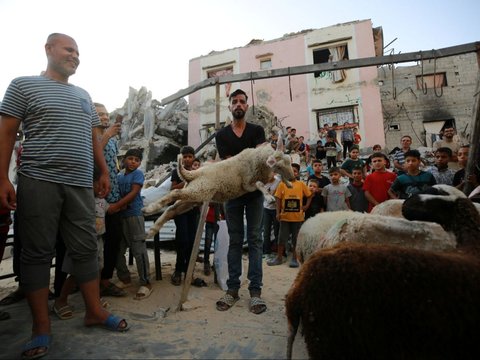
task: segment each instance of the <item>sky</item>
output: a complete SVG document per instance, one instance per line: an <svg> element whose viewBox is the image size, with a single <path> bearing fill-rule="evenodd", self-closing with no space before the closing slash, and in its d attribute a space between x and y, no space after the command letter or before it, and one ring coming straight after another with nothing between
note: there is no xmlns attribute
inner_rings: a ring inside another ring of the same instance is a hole
<svg viewBox="0 0 480 360"><path fill-rule="evenodd" d="M397 1L371 0L244 0L240 1L224 0L94 0L0 0L0 100L12 79L18 76L40 74L47 64L44 48L47 36L55 31L73 36L79 47L81 64L69 81L87 90L94 101L104 103L109 111L123 107L131 86L138 90L143 86L152 92L152 98L160 100L188 87L188 72L189 60L207 54L213 50L219 51L244 46L254 39L273 40L286 34L307 29L316 29L350 21L371 19L373 27L383 27L384 46L396 39L386 50L386 55L435 49L480 41L480 0L401 0Z"/></svg>

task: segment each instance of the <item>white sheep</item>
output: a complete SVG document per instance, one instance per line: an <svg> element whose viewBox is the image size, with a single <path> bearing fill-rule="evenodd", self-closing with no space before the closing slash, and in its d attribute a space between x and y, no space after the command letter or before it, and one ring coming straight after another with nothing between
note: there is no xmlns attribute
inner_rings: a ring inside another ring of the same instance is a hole
<svg viewBox="0 0 480 360"><path fill-rule="evenodd" d="M302 266L286 298L286 309L289 332L286 358L291 358L293 342L299 325L303 324L303 332L310 359L346 359L350 358L391 359L478 359L480 355L480 344L477 339L480 328L480 312L477 307L480 302L480 216L469 199L445 194L434 188L440 196L430 195L415 195L404 202L403 215L410 220L433 221L442 225L446 231L455 233L459 248L448 252L425 251L392 245L345 242L313 254Z"/></svg>
<svg viewBox="0 0 480 360"><path fill-rule="evenodd" d="M444 231L440 225L434 223L414 222L409 222L399 217L366 214L352 211L337 211L335 212L323 212L307 220L301 227L298 235L296 248L299 262L304 263L312 254L318 250L331 247L341 242L350 240L361 243L397 244L402 246L427 250L452 250L456 245L455 236ZM395 201L395 207L399 202ZM399 204L403 204L403 199Z"/></svg>
<svg viewBox="0 0 480 360"><path fill-rule="evenodd" d="M157 220L148 233L147 237L152 237L159 231L163 224L177 215L187 211L203 202L224 202L238 197L246 193L260 190L267 197L272 197L263 185L269 181L272 172L279 174L287 186L291 186L290 181L294 180L290 157L281 151L275 150L267 143L255 148L248 148L228 159L213 163L193 171L184 170L180 154L179 157L178 175L188 184L185 188L173 190L157 201L152 203L143 209L145 215L154 214L160 211L167 205L173 202Z"/></svg>

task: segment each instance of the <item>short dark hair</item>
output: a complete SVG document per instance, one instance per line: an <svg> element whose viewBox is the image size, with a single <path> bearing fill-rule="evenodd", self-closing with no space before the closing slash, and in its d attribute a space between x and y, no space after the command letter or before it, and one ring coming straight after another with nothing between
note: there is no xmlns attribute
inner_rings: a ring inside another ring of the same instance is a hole
<svg viewBox="0 0 480 360"><path fill-rule="evenodd" d="M419 151L417 150L408 150L404 155L405 160L408 157L414 157L420 160L421 159L421 155Z"/></svg>
<svg viewBox="0 0 480 360"><path fill-rule="evenodd" d="M323 165L322 161L318 159L314 159L312 162L312 165L316 163L318 163L322 165L323 167Z"/></svg>
<svg viewBox="0 0 480 360"><path fill-rule="evenodd" d="M387 156L384 154L380 152L377 152L373 153L370 157L370 159L376 158L380 158L380 157L384 159L384 160L388 160Z"/></svg>
<svg viewBox="0 0 480 360"><path fill-rule="evenodd" d="M434 154L441 153L447 154L450 157L452 157L453 154L451 149L447 147L441 147L437 149L434 153Z"/></svg>
<svg viewBox="0 0 480 360"><path fill-rule="evenodd" d="M298 170L296 171L300 171L300 165L296 163L293 163L290 165Z"/></svg>
<svg viewBox="0 0 480 360"><path fill-rule="evenodd" d="M373 145L372 149L379 148L381 149L381 145L380 144L376 144L374 145Z"/></svg>
<svg viewBox="0 0 480 360"><path fill-rule="evenodd" d="M232 98L238 95L244 95L246 99L247 100L248 100L248 96L247 95L243 90L239 89L235 90L234 92L230 94L229 98L229 102L230 102Z"/></svg>
<svg viewBox="0 0 480 360"><path fill-rule="evenodd" d="M340 173L340 168L335 166L333 167L331 167L328 171L329 174L331 174L335 172Z"/></svg>
<svg viewBox="0 0 480 360"><path fill-rule="evenodd" d="M186 145L187 146L183 146L180 151L181 154L184 155L188 154L195 155L195 151L193 147Z"/></svg>
<svg viewBox="0 0 480 360"><path fill-rule="evenodd" d="M404 135L401 137L401 141L403 138L409 138L410 140L411 141L412 141L412 137L409 135Z"/></svg>
<svg viewBox="0 0 480 360"><path fill-rule="evenodd" d="M307 184L311 182L317 184L317 186L321 186L320 185L318 180L314 178L310 178L309 180L308 178Z"/></svg>
<svg viewBox="0 0 480 360"><path fill-rule="evenodd" d="M358 150L359 152L359 147L355 145L351 147L349 151L349 153L353 151L354 150Z"/></svg>
<svg viewBox="0 0 480 360"><path fill-rule="evenodd" d="M361 171L363 174L363 169L362 167L357 165L358 166L354 166L352 169L352 175L354 171Z"/></svg>
<svg viewBox="0 0 480 360"><path fill-rule="evenodd" d="M139 148L135 148L137 149L130 149L125 153L124 158L126 158L130 156L134 156L140 159L141 161L143 158L143 150Z"/></svg>

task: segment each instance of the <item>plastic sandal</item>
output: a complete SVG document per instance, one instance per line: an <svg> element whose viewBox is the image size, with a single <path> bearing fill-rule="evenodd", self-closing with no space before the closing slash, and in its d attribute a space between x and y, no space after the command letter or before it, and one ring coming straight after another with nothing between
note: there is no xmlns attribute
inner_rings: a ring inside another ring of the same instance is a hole
<svg viewBox="0 0 480 360"><path fill-rule="evenodd" d="M254 297L251 297L249 306L250 312L254 313L255 314L260 314L266 311L267 307L265 301L259 297Z"/></svg>
<svg viewBox="0 0 480 360"><path fill-rule="evenodd" d="M239 296L235 297L228 293L227 293L223 296L217 301L216 305L216 309L219 311L225 311L230 309L239 299Z"/></svg>
<svg viewBox="0 0 480 360"><path fill-rule="evenodd" d="M36 359L40 358L48 354L48 353L52 338L51 335L45 334L37 335L33 336L31 340L24 345L22 352L22 359L28 359L26 360ZM36 349L41 349L39 348L43 348L46 350L30 355L26 355L26 352Z"/></svg>

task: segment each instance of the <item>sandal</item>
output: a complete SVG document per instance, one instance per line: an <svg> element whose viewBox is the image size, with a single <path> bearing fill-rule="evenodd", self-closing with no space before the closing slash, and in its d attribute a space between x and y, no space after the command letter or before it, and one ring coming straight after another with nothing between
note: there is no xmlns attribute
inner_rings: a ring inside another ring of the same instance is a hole
<svg viewBox="0 0 480 360"><path fill-rule="evenodd" d="M25 295L23 291L19 288L18 289L7 295L6 297L1 300L0 301L0 305L4 306L13 304L25 298Z"/></svg>
<svg viewBox="0 0 480 360"><path fill-rule="evenodd" d="M52 312L54 312L60 320L67 320L73 318L73 307L67 304L59 308L57 308L54 304L52 307Z"/></svg>
<svg viewBox="0 0 480 360"><path fill-rule="evenodd" d="M235 297L228 293L224 293L226 294L220 298L216 303L216 309L219 311L224 311L229 310L239 299L238 295Z"/></svg>
<svg viewBox="0 0 480 360"><path fill-rule="evenodd" d="M102 308L108 308L106 307L110 306L109 302L103 298L100 298L100 303Z"/></svg>
<svg viewBox="0 0 480 360"><path fill-rule="evenodd" d="M122 289L119 288L112 283L109 283L109 285L107 287L101 286L100 292L100 296L105 296L122 297L127 295L126 291Z"/></svg>
<svg viewBox="0 0 480 360"><path fill-rule="evenodd" d="M10 314L8 312L0 311L0 321L6 320L10 319Z"/></svg>
<svg viewBox="0 0 480 360"><path fill-rule="evenodd" d="M199 287L206 287L208 286L206 282L203 279L199 278L195 278L192 282L191 284L194 286Z"/></svg>
<svg viewBox="0 0 480 360"><path fill-rule="evenodd" d="M153 290L154 289L149 288L146 286L141 286L138 290L134 298L136 300L142 300L150 296Z"/></svg>
<svg viewBox="0 0 480 360"><path fill-rule="evenodd" d="M256 296L252 296L250 300L249 306L250 312L254 313L255 314L260 314L266 311L267 309L266 302L262 299L261 298Z"/></svg>
<svg viewBox="0 0 480 360"><path fill-rule="evenodd" d="M40 358L48 354L48 353L52 338L51 335L45 334L41 335L37 335L33 336L31 340L24 345L22 352L22 359L28 359L28 360ZM36 349L44 349L44 351L38 352L31 355L27 355L26 352Z"/></svg>
<svg viewBox="0 0 480 360"><path fill-rule="evenodd" d="M120 332L124 332L128 331L130 327L126 321L126 320L112 314L110 314L103 324L95 324L87 325L87 327L103 327L103 328L111 331ZM126 325L122 326L121 327L122 322Z"/></svg>

